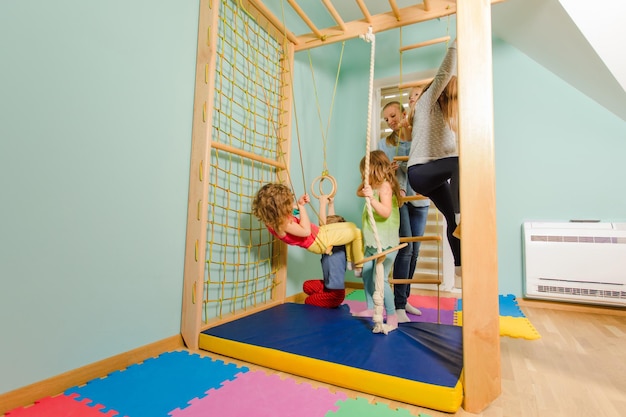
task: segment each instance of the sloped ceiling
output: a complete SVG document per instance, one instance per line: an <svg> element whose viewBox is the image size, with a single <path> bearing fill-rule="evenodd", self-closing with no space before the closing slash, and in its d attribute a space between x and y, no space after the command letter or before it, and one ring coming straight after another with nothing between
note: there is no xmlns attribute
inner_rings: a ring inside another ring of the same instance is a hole
<svg viewBox="0 0 626 417"><path fill-rule="evenodd" d="M584 2L580 0L505 0L492 5L492 30L494 36L502 39L622 119L626 121L626 56L624 43L626 39L626 23L622 20L626 14L626 0L597 0L593 2ZM288 28L297 34L309 32L309 29L288 5L288 0L262 0L275 15L288 23ZM319 1L300 0L296 1L319 27L336 25L326 8ZM364 18L355 0L330 0L345 22ZM399 62L399 55L393 39L387 35L385 48L377 48L377 59ZM370 58L362 51L364 47L353 43L344 59L344 65L362 65L362 60ZM371 14L390 12L390 2L382 0L363 0ZM311 51L317 62L322 62L339 54L329 53L330 49L316 48ZM396 0L395 4L400 8L418 5L422 3L414 0Z"/></svg>
<svg viewBox="0 0 626 417"><path fill-rule="evenodd" d="M625 23L606 17L611 14L622 19L625 15L623 2L615 0L600 0L592 3L586 2L585 11L577 8L574 0L508 0L492 6L492 28L493 34L515 47L562 79L612 112L622 119L626 121L626 82L624 44L626 37Z"/></svg>

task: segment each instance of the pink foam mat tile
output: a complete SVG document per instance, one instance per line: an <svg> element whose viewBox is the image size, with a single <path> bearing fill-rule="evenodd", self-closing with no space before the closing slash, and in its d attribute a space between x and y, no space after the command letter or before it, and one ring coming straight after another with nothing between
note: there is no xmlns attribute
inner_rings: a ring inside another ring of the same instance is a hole
<svg viewBox="0 0 626 417"><path fill-rule="evenodd" d="M426 308L437 309L437 296L429 296L415 295L409 295L408 301L410 304L419 309ZM458 299L453 297L440 297L440 310L446 310L455 311L457 306Z"/></svg>
<svg viewBox="0 0 626 417"><path fill-rule="evenodd" d="M454 310L444 308L443 303L438 313L437 310L435 301L435 308L429 308L431 303L424 303L428 306L424 307L422 306L418 307L422 313L420 316L407 313L407 315L412 322L433 323L438 323L451 325L454 324ZM363 301L345 300L343 304L348 305L352 314L366 309L366 303ZM445 303L450 304L450 301Z"/></svg>
<svg viewBox="0 0 626 417"><path fill-rule="evenodd" d="M100 411L105 406L99 405L91 406L91 400L84 398L77 402L78 394L74 394L68 395L63 394L56 396L44 398L29 406L22 407L9 411L4 415L10 417L106 417L112 417L118 415L116 411L110 410L105 413Z"/></svg>
<svg viewBox="0 0 626 417"><path fill-rule="evenodd" d="M203 417L213 415L236 417L282 417L298 415L298 417L322 417L330 411L338 411L336 403L347 398L346 394L342 392L333 393L326 388L316 388L306 382L298 383L295 379L289 378L282 379L277 374L269 375L262 371L251 371L238 375L233 381L225 381L221 387L207 391L207 396L190 400L188 408L172 410L169 414L173 417Z"/></svg>

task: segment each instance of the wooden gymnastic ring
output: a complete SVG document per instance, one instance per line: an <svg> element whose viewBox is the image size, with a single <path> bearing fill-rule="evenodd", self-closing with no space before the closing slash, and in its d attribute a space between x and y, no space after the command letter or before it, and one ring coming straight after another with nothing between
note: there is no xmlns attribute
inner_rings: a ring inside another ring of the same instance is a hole
<svg viewBox="0 0 626 417"><path fill-rule="evenodd" d="M337 188L336 180L332 176L328 175L322 175L313 180L311 187L311 192L314 197L319 199L322 194L323 196L322 183L325 180L331 181L332 187L330 194L328 194L328 197L331 198L335 196ZM315 184L319 182L319 189L320 195L317 195L315 191Z"/></svg>

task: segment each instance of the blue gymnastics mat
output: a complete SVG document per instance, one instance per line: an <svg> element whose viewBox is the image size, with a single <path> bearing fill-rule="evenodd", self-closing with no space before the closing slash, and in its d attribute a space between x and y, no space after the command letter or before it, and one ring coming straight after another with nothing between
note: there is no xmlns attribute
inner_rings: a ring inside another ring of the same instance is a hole
<svg viewBox="0 0 626 417"><path fill-rule="evenodd" d="M463 400L462 377L463 358L462 345L462 327L429 323L403 323L388 335L372 333L373 324L372 319L353 317L347 308L328 309L302 304L286 303L207 330L200 334L200 348L209 351L259 365L347 388L411 404L448 412L457 412Z"/></svg>

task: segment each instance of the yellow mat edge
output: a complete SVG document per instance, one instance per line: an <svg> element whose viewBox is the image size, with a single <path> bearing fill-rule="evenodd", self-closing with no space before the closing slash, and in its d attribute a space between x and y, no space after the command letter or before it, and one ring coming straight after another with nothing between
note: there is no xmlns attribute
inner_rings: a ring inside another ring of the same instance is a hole
<svg viewBox="0 0 626 417"><path fill-rule="evenodd" d="M451 413L458 411L463 401L463 390L460 378L454 388L433 385L404 379L289 353L273 349L251 345L208 335L201 333L199 340L200 349L241 360L258 365L345 388L394 400L418 406Z"/></svg>

